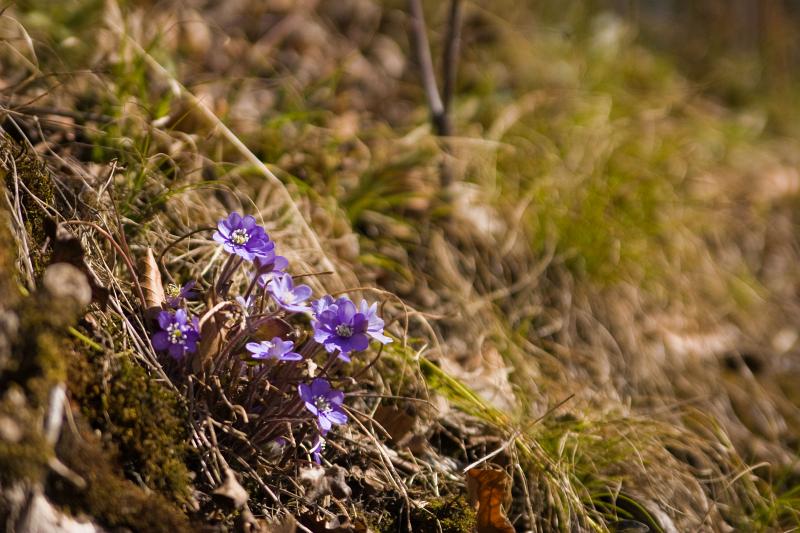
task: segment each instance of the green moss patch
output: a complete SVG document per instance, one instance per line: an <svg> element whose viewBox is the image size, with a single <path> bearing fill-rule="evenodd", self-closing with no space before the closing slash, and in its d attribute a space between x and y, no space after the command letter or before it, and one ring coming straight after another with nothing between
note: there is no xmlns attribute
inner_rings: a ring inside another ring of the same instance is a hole
<svg viewBox="0 0 800 533"><path fill-rule="evenodd" d="M105 438L119 448L128 477L139 477L144 484L176 501L184 501L189 495L189 473L184 461L188 452L188 419L178 396L150 376L126 355L110 358L107 354L83 353L75 350L69 356L69 391L79 405L82 413L93 427L102 431Z"/></svg>
<svg viewBox="0 0 800 533"><path fill-rule="evenodd" d="M85 487L75 487L70 481L54 476L48 483L48 496L55 502L75 513L87 513L108 528L126 528L134 531L163 532L176 532L192 531L185 515L159 494L147 491L124 479L117 470L113 456L102 443L99 437L84 424L80 424L79 434L69 431L64 432L57 448L58 455L66 465L85 481Z"/></svg>

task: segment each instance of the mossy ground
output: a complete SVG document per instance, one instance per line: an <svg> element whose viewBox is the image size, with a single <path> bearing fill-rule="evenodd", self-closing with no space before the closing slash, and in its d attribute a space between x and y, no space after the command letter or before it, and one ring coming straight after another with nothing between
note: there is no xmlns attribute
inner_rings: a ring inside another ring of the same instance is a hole
<svg viewBox="0 0 800 533"><path fill-rule="evenodd" d="M146 486L178 502L185 502L191 494L189 472L187 468L189 421L181 398L150 376L125 353L115 357L75 346L69 353L68 383L71 396L89 424L100 431L104 439L118 449L118 455L128 476L135 476Z"/></svg>
<svg viewBox="0 0 800 533"><path fill-rule="evenodd" d="M14 326L2 332L11 352L4 356L0 382L0 413L5 429L0 440L0 477L5 488L20 483L43 486L52 499L75 513L84 513L106 526L129 528L138 531L189 531L186 515L159 494L143 489L124 477L118 463L133 464L127 472L146 476L145 481L176 500L183 501L189 496L188 473L184 463L186 423L179 416L178 403L138 367L128 362L101 376L102 371L96 366L99 356L86 347L82 353L67 336L68 328L78 321L67 302L55 302L39 289L24 297L19 289L22 279L13 277L19 260L14 251L19 247L9 233L10 219L6 210L1 209L0 284L5 326L12 320ZM4 135L0 156L6 162L15 160L14 177L29 192L23 204L24 237L31 243L34 274L39 278L46 266L48 244L44 232L44 211L29 195L35 195L40 201L53 202L50 173L37 157ZM45 438L45 417L53 389L64 382L69 383L76 412L71 415L80 428L65 428L56 446ZM74 481L50 471L50 464L56 457L83 481L84 487L73 486ZM103 444L90 428L84 416L104 419L110 441ZM114 380L107 395L89 387L102 384L104 376ZM116 441L124 448L125 456L116 453ZM7 190L15 185L7 182Z"/></svg>

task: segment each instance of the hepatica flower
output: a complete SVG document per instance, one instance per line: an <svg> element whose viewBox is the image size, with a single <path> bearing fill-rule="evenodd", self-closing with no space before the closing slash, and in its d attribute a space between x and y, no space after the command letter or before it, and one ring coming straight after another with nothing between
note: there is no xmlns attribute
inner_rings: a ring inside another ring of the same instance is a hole
<svg viewBox="0 0 800 533"><path fill-rule="evenodd" d="M198 294L192 290L196 284L196 281L192 280L183 285L182 287L176 284L170 283L165 289L167 305L175 309L180 307L184 300L193 299Z"/></svg>
<svg viewBox="0 0 800 533"><path fill-rule="evenodd" d="M288 274L275 275L266 287L275 301L280 307L288 311L299 312L303 312L308 311L308 306L305 302L311 295L312 291L310 287L306 285L299 285L295 286L292 277Z"/></svg>
<svg viewBox="0 0 800 533"><path fill-rule="evenodd" d="M315 378L310 385L306 384L299 384L298 389L299 395L304 402L306 409L312 413L316 418L321 434L324 435L335 425L345 424L348 419L347 415L341 407L344 399L344 393L339 390L332 389L330 384L325 378Z"/></svg>
<svg viewBox="0 0 800 533"><path fill-rule="evenodd" d="M274 337L271 341L251 342L246 344L246 349L251 353L253 358L263 360L272 358L281 361L299 361L303 359L302 355L292 351L293 345L293 341L284 341L279 337Z"/></svg>
<svg viewBox="0 0 800 533"><path fill-rule="evenodd" d="M312 323L315 341L323 345L327 352L332 353L339 349L339 357L346 361L350 361L349 353L353 351L360 351L366 349L369 345L369 338L367 334L368 320L363 314L358 312L355 306L349 299L342 297L322 311Z"/></svg>
<svg viewBox="0 0 800 533"><path fill-rule="evenodd" d="M256 257L269 256L270 252L274 253L274 244L270 240L264 228L257 224L255 218L250 215L242 217L236 212L232 212L226 219L220 220L213 236L214 240L222 245L227 252L238 255L248 261L253 261Z"/></svg>
<svg viewBox="0 0 800 533"><path fill-rule="evenodd" d="M197 317L190 317L185 310L179 309L174 312L166 311L159 312L158 323L161 330L155 333L152 338L153 345L156 350L165 351L173 358L180 359L188 353L190 354L196 351L199 338L199 325Z"/></svg>
<svg viewBox="0 0 800 533"><path fill-rule="evenodd" d="M271 240L264 254L256 257L253 262L256 272L257 280L258 284L262 287L266 286L269 281L279 274L283 273L288 266L288 260L282 256L276 255L275 250L275 243Z"/></svg>
<svg viewBox="0 0 800 533"><path fill-rule="evenodd" d="M368 321L367 334L374 339L385 345L392 342L391 338L383 334L384 328L384 320L377 315L377 302L375 302L370 306L365 300L361 300L359 312L364 315Z"/></svg>
<svg viewBox="0 0 800 533"><path fill-rule="evenodd" d="M335 305L335 301L332 296L326 295L321 298L312 302L311 306L312 312L316 318L318 316L323 312L330 307Z"/></svg>

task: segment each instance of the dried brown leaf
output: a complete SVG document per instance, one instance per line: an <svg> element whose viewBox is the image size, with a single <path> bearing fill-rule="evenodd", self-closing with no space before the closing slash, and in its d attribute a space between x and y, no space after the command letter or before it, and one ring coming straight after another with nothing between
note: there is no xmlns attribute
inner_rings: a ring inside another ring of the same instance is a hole
<svg viewBox="0 0 800 533"><path fill-rule="evenodd" d="M226 469L225 474L225 480L222 485L213 491L213 495L221 496L230 500L237 509L244 507L249 498L249 494L247 492L239 483L231 469Z"/></svg>
<svg viewBox="0 0 800 533"><path fill-rule="evenodd" d="M475 507L477 512L476 521L476 533L514 533L515 529L509 520L506 513L511 503L511 491L512 479L505 471L492 468L473 468L466 472L468 493L471 504Z"/></svg>
<svg viewBox="0 0 800 533"><path fill-rule="evenodd" d="M286 515L281 518L272 521L266 524L265 529L265 533L295 533L297 530L297 521L293 515L287 513Z"/></svg>
<svg viewBox="0 0 800 533"><path fill-rule="evenodd" d="M149 312L156 309L160 309L165 302L166 298L160 271L153 252L151 248L148 248L145 258L141 280L141 284L145 300L145 309Z"/></svg>
<svg viewBox="0 0 800 533"><path fill-rule="evenodd" d="M197 356L193 358L192 364L192 368L195 373L199 373L210 364L216 355L218 355L223 343L226 334L229 329L225 324L226 321L222 318L212 317L202 325L200 332L200 340L198 345Z"/></svg>
<svg viewBox="0 0 800 533"><path fill-rule="evenodd" d="M374 418L389 434L394 442L399 445L410 435L415 423L415 419L396 407L381 405L375 413Z"/></svg>
<svg viewBox="0 0 800 533"><path fill-rule="evenodd" d="M267 339L271 339L275 337L281 337L283 338L292 332L292 326L284 320L277 318L268 320L260 326L255 336L258 338Z"/></svg>

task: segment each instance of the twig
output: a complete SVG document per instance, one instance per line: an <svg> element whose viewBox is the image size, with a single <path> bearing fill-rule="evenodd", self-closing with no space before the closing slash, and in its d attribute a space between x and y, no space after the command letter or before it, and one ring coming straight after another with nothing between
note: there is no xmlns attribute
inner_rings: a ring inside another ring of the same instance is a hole
<svg viewBox="0 0 800 533"><path fill-rule="evenodd" d="M460 53L462 11L461 0L451 0L449 13L448 17L442 68L443 72L443 91L442 96L445 118L445 125L448 131L442 135L452 135L452 124L449 118L454 94Z"/></svg>
<svg viewBox="0 0 800 533"><path fill-rule="evenodd" d="M115 118L108 115L76 111L47 107L41 107L26 105L17 108L13 110L20 114L41 115L52 115L61 116L74 119L80 121L112 122Z"/></svg>
<svg viewBox="0 0 800 533"><path fill-rule="evenodd" d="M431 114L431 119L438 135L447 135L445 108L438 89L427 36L427 32L421 0L408 0L409 8L411 15L411 42L418 60L423 85Z"/></svg>

